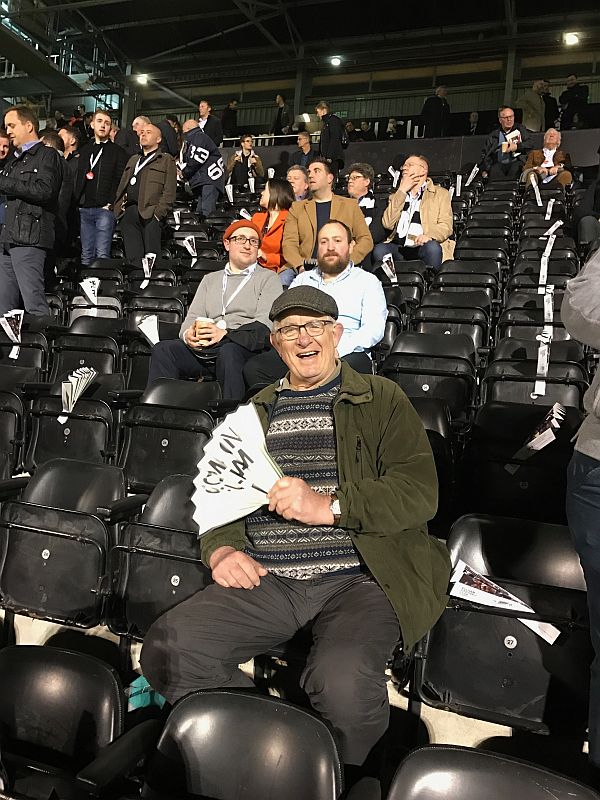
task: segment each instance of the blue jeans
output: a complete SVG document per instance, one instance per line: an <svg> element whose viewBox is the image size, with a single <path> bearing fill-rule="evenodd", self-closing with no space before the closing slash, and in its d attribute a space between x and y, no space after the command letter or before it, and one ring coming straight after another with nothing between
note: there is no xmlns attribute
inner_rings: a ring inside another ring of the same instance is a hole
<svg viewBox="0 0 600 800"><path fill-rule="evenodd" d="M575 451L568 468L567 479L567 498L566 507L568 522L574 546L580 558L587 586L587 598L589 613L590 633L595 656L591 669L589 717L589 758L595 765L600 767L600 461Z"/></svg>
<svg viewBox="0 0 600 800"><path fill-rule="evenodd" d="M81 261L83 266L89 266L96 258L110 258L112 237L115 225L115 218L112 211L102 208L82 208L80 210L80 233L82 253Z"/></svg>
<svg viewBox="0 0 600 800"><path fill-rule="evenodd" d="M206 184L194 189L194 196L197 202L196 207L196 212L204 217L212 215L215 211L220 192L217 186L213 184Z"/></svg>
<svg viewBox="0 0 600 800"><path fill-rule="evenodd" d="M391 254L395 260L404 260L421 259L429 266L436 270L440 269L442 262L442 249L440 243L434 240L432 240L419 247L402 247L394 243L380 243L375 246L373 252L373 261L382 261L384 255Z"/></svg>

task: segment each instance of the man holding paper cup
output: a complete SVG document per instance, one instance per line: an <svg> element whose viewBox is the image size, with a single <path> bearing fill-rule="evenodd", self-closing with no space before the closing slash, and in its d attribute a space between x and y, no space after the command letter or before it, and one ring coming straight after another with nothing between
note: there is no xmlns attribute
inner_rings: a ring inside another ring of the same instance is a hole
<svg viewBox="0 0 600 800"><path fill-rule="evenodd" d="M489 177L490 181L497 180L515 179L520 176L528 153L532 148L531 136L523 125L515 124L515 115L512 107L499 107L498 113L499 127L492 131L486 141L482 156L482 177Z"/></svg>
<svg viewBox="0 0 600 800"><path fill-rule="evenodd" d="M161 341L153 347L149 369L148 385L160 378L215 378L220 382L224 399L241 401L246 391L242 370L248 358L268 348L271 326L269 311L273 301L282 291L281 280L275 272L261 267L257 262L262 233L251 221L239 220L230 224L222 236L229 258L226 269L210 273L200 283L181 328L179 339Z"/></svg>
<svg viewBox="0 0 600 800"><path fill-rule="evenodd" d="M153 688L173 703L195 689L253 688L253 681L236 666L292 637L301 627L311 626L313 643L300 681L314 709L335 728L349 779L359 774L389 725L389 708L385 673L386 663L401 643L407 651L432 626L443 611L451 564L444 544L427 533L427 521L436 513L437 481L432 453L422 424L404 393L396 384L378 376L360 374L337 359L336 348L343 332L334 298L310 285L288 289L274 302L269 315L274 325L270 340L288 367L288 375L252 398L265 436L264 447L284 475L271 486L261 507L239 519L203 533L200 539L202 561L211 569L214 583L167 612L147 632L141 656L142 671ZM203 508L199 487L198 509Z"/></svg>

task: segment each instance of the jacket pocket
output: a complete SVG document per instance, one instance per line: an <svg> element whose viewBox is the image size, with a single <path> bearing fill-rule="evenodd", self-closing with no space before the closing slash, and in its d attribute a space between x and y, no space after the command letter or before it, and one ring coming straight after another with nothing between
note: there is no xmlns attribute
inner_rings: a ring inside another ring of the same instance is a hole
<svg viewBox="0 0 600 800"><path fill-rule="evenodd" d="M40 243L41 227L41 221L40 216L30 213L18 212L15 216L15 220L12 233L12 238L15 244L35 246Z"/></svg>

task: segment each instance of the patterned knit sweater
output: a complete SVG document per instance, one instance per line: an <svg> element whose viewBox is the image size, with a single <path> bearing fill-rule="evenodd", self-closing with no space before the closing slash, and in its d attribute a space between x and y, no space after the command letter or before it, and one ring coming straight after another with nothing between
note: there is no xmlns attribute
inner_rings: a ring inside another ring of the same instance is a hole
<svg viewBox="0 0 600 800"><path fill-rule="evenodd" d="M333 381L312 391L300 391L284 390L280 392L266 436L267 448L286 476L302 478L316 491L331 494L338 485L337 459L333 412L333 403L339 391L340 379L339 374ZM361 561L346 530L329 526L311 526L287 520L263 507L252 514L246 521L246 533L249 544L245 551L265 566L271 573L293 579L307 580L321 574L361 571Z"/></svg>

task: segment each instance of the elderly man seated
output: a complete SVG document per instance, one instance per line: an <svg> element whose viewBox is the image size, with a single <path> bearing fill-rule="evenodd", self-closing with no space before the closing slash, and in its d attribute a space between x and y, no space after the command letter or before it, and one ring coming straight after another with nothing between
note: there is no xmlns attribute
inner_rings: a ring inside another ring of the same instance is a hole
<svg viewBox="0 0 600 800"><path fill-rule="evenodd" d="M545 134L542 148L530 151L524 167L523 178L526 183L531 183L531 176L535 174L542 185L565 186L572 182L572 165L569 153L561 149L561 133L554 128L549 128Z"/></svg>
<svg viewBox="0 0 600 800"><path fill-rule="evenodd" d="M391 254L394 259L422 259L428 265L437 270L444 261L452 258L455 244L454 240L450 238L453 234L453 216L450 196L447 190L433 183L428 176L429 165L427 159L420 155L411 155L404 161L400 183L396 192L392 194L382 219L383 227L391 232L385 242L376 245L373 252L374 261L381 261L386 254Z"/></svg>

